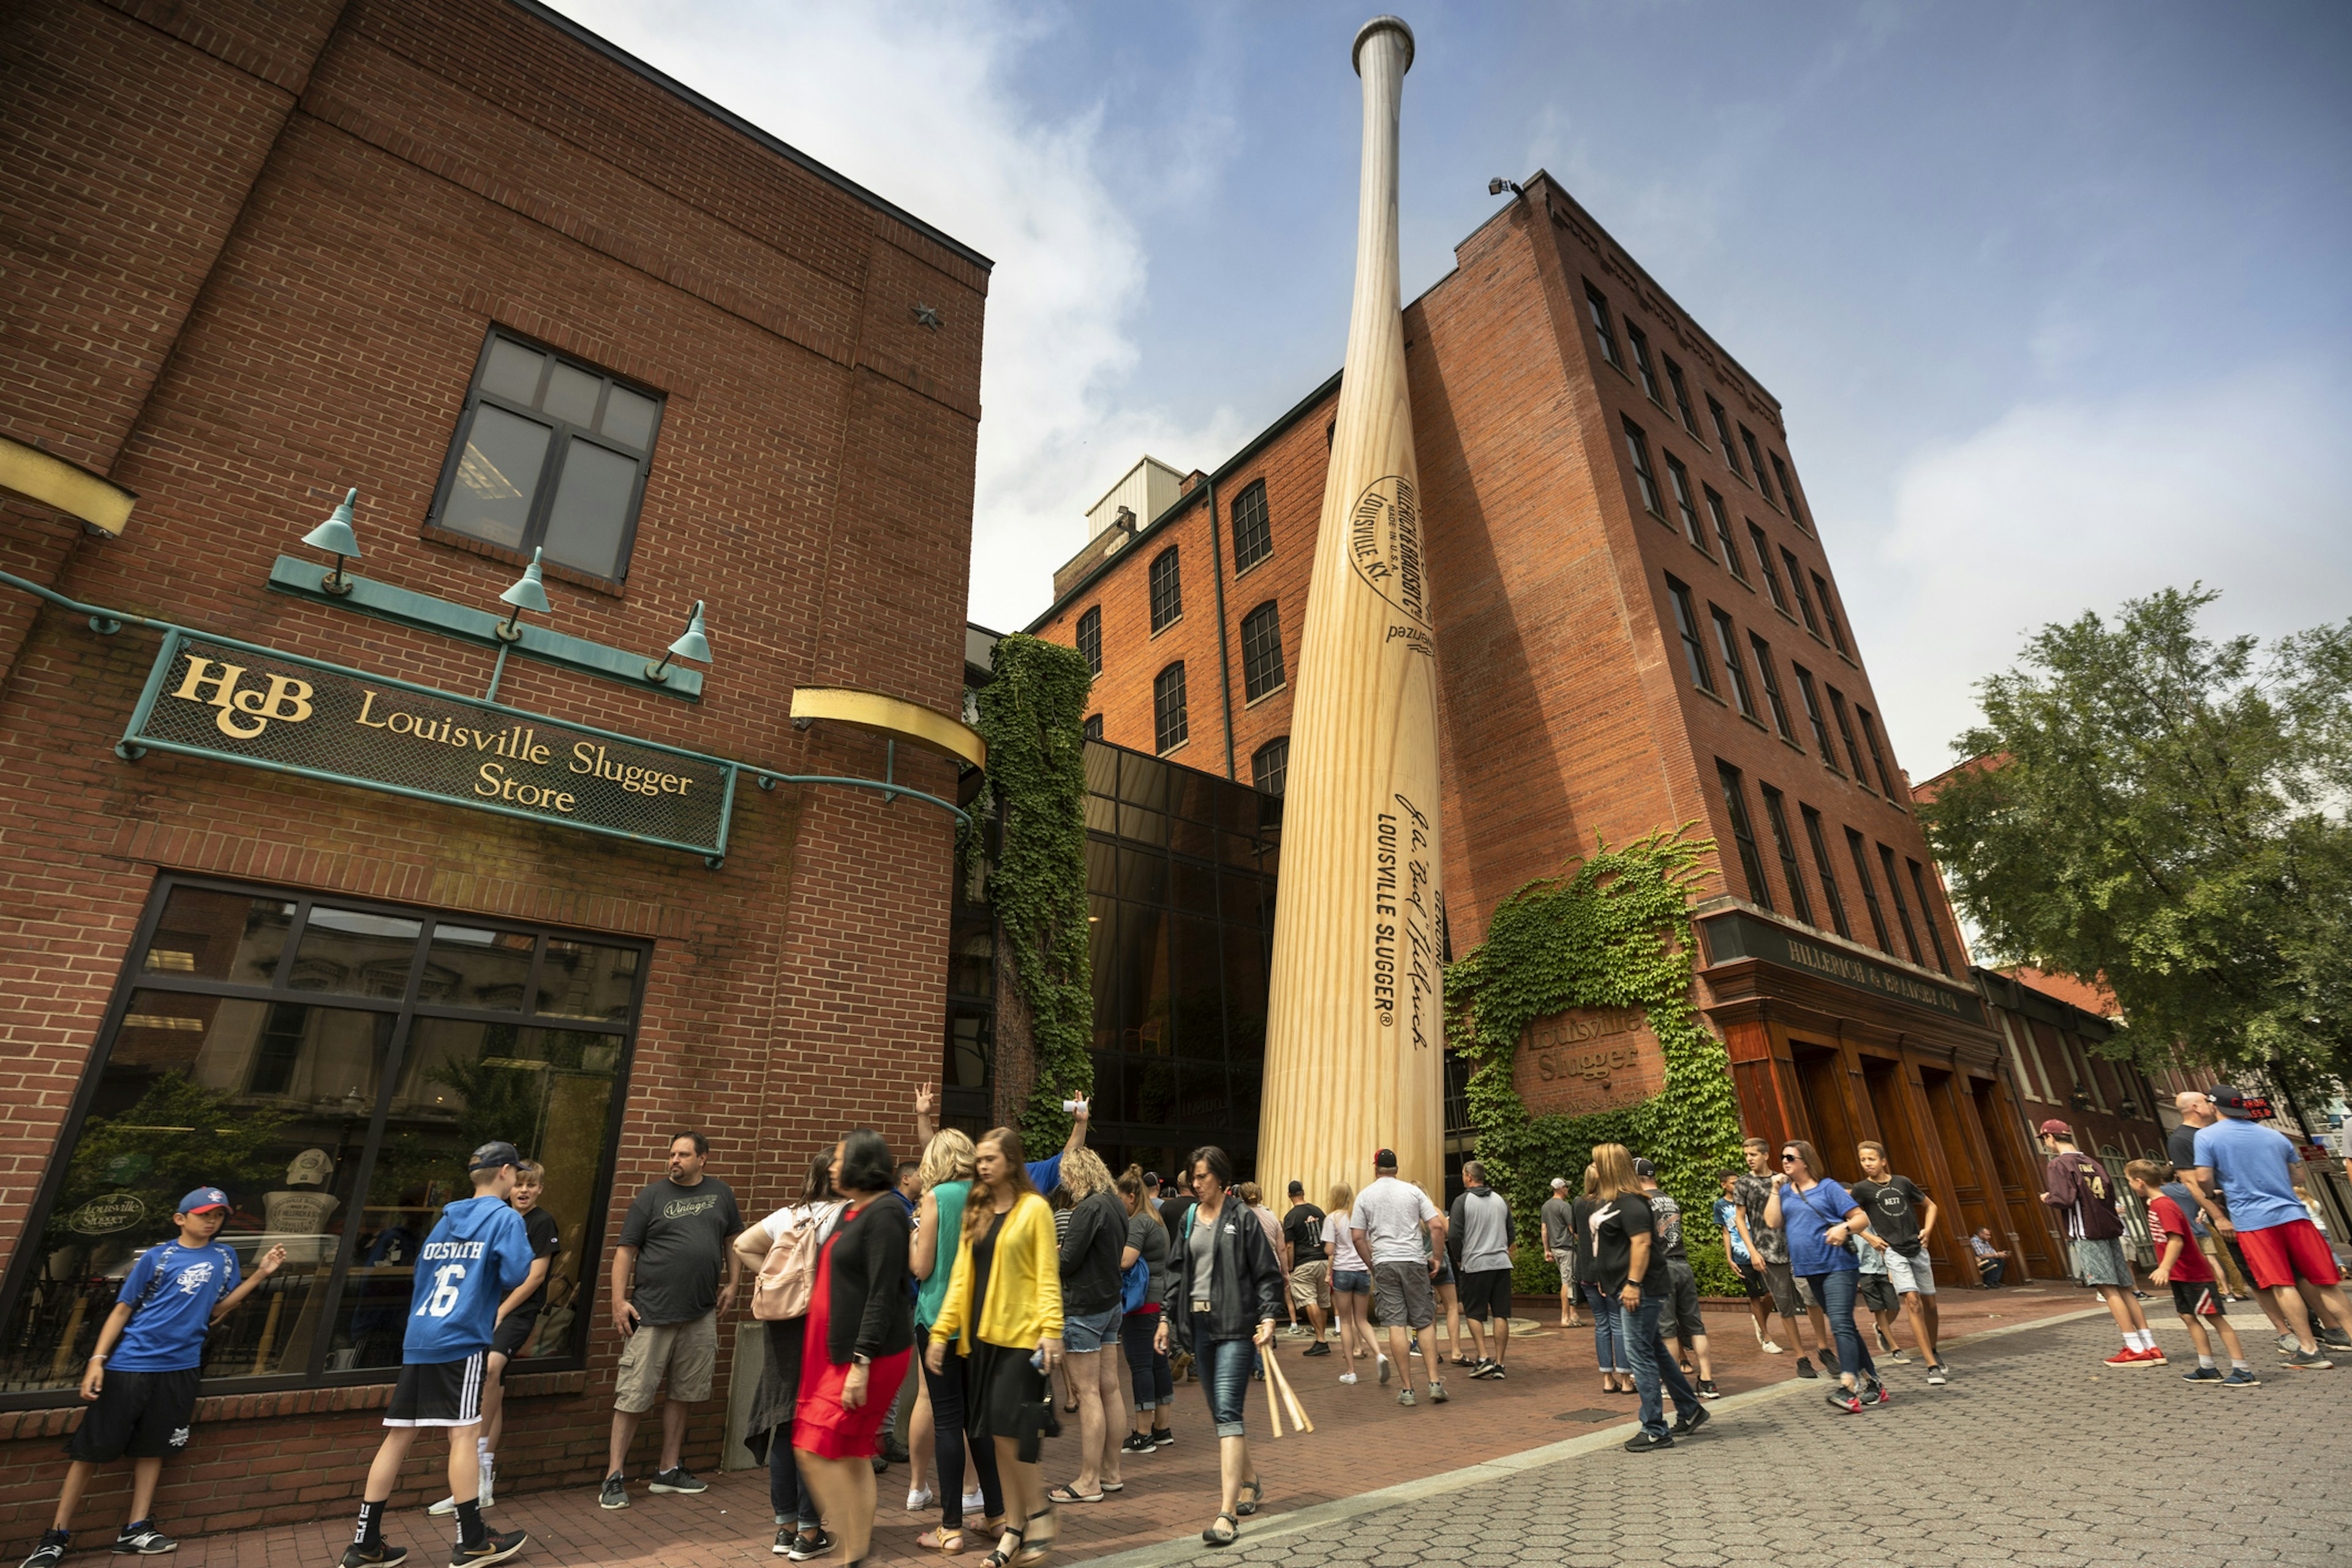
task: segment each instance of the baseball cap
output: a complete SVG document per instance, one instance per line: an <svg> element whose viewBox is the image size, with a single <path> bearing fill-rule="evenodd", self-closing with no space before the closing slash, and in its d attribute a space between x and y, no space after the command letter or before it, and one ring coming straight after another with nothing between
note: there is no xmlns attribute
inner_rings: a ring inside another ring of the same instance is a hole
<svg viewBox="0 0 2352 1568"><path fill-rule="evenodd" d="M1655 1173L1654 1163L1645 1158L1636 1157L1633 1163L1635 1174L1639 1177L1646 1179L1654 1178Z"/></svg>
<svg viewBox="0 0 2352 1568"><path fill-rule="evenodd" d="M1550 1180L1550 1186L1555 1189L1566 1188L1569 1184L1565 1178L1556 1176Z"/></svg>
<svg viewBox="0 0 2352 1568"><path fill-rule="evenodd" d="M469 1172L493 1170L505 1165L520 1166L522 1161L520 1152L510 1142L494 1141L478 1147L473 1153L468 1168Z"/></svg>
<svg viewBox="0 0 2352 1568"><path fill-rule="evenodd" d="M2063 1121L2053 1119L2042 1121L2038 1130L2041 1134L2061 1138L2071 1139L2071 1126Z"/></svg>
<svg viewBox="0 0 2352 1568"><path fill-rule="evenodd" d="M1305 1189L1301 1181L1294 1179L1287 1184L1287 1193L1295 1194L1303 1194Z"/></svg>
<svg viewBox="0 0 2352 1568"><path fill-rule="evenodd" d="M1391 1149L1382 1148L1376 1151L1372 1163L1375 1170L1397 1168L1397 1156Z"/></svg>
<svg viewBox="0 0 2352 1568"><path fill-rule="evenodd" d="M215 1209L227 1210L231 1205L226 1193L217 1188L206 1187L194 1190L187 1194L179 1201L174 1212L189 1215L204 1213Z"/></svg>
<svg viewBox="0 0 2352 1568"><path fill-rule="evenodd" d="M2252 1120L2252 1113L2246 1106L2243 1095L2234 1086L2216 1085L2207 1090L2207 1095L2223 1117L2238 1120Z"/></svg>

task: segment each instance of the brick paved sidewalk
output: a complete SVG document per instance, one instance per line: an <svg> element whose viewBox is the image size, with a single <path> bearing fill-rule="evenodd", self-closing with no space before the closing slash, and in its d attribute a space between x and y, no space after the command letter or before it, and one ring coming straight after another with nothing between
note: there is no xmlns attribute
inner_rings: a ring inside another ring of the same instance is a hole
<svg viewBox="0 0 2352 1568"><path fill-rule="evenodd" d="M1523 1299L1518 1310L1542 1326L1514 1337L1507 1382L1470 1382L1464 1368L1447 1379L1451 1403L1404 1409L1369 1373L1357 1387L1339 1387L1338 1358L1302 1359L1303 1341L1280 1341L1285 1368L1318 1431L1266 1440L1263 1387L1253 1384L1249 1419L1268 1494L1264 1520L1538 1447L1631 1420L1634 1399L1601 1394L1590 1330L1559 1331L1555 1311ZM655 1497L635 1483L628 1510L601 1510L591 1488L502 1495L488 1517L497 1528L529 1531L533 1543L521 1561L556 1565L702 1567L775 1562L764 1469L718 1475L700 1497ZM1174 1540L1193 1539L1215 1513L1216 1459L1197 1384L1179 1386L1174 1447L1129 1460L1127 1489L1103 1504L1065 1508L1059 1562L1076 1561ZM188 1540L174 1559L184 1568L323 1568L339 1562L351 1525L341 1519ZM1994 1291L1948 1291L1943 1313L1947 1337L2081 1310L2089 1298L2063 1286L2031 1286ZM1744 1308L1724 1303L1706 1309L1717 1383L1727 1395L1790 1380L1795 1354L1762 1355ZM913 1544L937 1515L904 1512L908 1469L897 1465L879 1479L880 1506L872 1562L897 1565L941 1561ZM411 1508L387 1521L387 1539L409 1547L419 1568L445 1563L453 1530ZM1075 1417L1046 1450L1049 1482L1074 1476ZM1958 1379L1969 1376L1965 1346L1951 1352ZM107 1539L104 1526L79 1532L85 1544ZM961 1559L975 1568L988 1543L979 1543ZM1894 1369L1916 1382L1924 1365Z"/></svg>

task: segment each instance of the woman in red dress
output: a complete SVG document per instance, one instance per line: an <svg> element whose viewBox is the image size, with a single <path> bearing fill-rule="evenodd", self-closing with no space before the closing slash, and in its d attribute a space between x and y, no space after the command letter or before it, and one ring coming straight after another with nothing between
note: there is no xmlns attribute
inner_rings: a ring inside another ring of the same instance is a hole
<svg viewBox="0 0 2352 1568"><path fill-rule="evenodd" d="M844 1563L855 1568L867 1556L877 1501L873 1465L881 1425L909 1367L913 1335L908 1269L910 1229L905 1207L892 1192L896 1165L885 1140L868 1129L849 1133L836 1147L832 1172L834 1187L850 1205L820 1253L805 1332L800 1395L793 1429L793 1447L827 1519L835 1522Z"/></svg>

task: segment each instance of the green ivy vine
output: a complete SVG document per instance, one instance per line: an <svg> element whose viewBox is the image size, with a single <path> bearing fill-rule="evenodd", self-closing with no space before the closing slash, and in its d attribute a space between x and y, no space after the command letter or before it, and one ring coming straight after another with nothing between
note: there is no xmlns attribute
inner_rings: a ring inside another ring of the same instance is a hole
<svg viewBox="0 0 2352 1568"><path fill-rule="evenodd" d="M1617 1142L1654 1163L1660 1185L1681 1203L1686 1250L1703 1292L1738 1294L1738 1281L1724 1259L1710 1205L1719 1194L1718 1171L1739 1163L1741 1131L1727 1053L1698 1020L1693 992L1695 939L1688 912L1693 885L1715 874L1704 866L1716 842L1687 837L1688 824L1612 850L1604 843L1559 877L1531 880L1496 906L1485 942L1447 967L1448 1045L1470 1059L1468 1112L1489 1181L1522 1217L1517 1286L1537 1295L1557 1292L1557 1270L1544 1259L1535 1222L1553 1175L1565 1176L1578 1191L1593 1145ZM1514 1057L1528 1024L1572 1007L1640 1007L1664 1049L1664 1088L1638 1106L1579 1116L1531 1116L1514 1082Z"/></svg>
<svg viewBox="0 0 2352 1568"><path fill-rule="evenodd" d="M974 812L992 817L1001 830L986 882L1003 951L1030 1017L1034 1078L1018 1121L1024 1140L1032 1148L1056 1148L1067 1136L1069 1122L1061 1101L1092 1093L1092 1006L1086 877L1084 718L1092 677L1083 658L1075 649L1016 633L995 645L992 679L976 693L976 729L987 744L987 782ZM959 864L968 877L980 852L979 834L966 828L959 836Z"/></svg>

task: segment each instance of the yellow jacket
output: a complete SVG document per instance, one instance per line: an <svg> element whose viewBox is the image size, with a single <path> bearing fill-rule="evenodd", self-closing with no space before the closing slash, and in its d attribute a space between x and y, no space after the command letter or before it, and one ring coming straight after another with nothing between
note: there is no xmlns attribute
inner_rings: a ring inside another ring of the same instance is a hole
<svg viewBox="0 0 2352 1568"><path fill-rule="evenodd" d="M1045 1199L1032 1193L1020 1195L998 1226L987 1295L976 1326L978 1339L1018 1350L1034 1347L1043 1339L1062 1337L1064 1324L1058 1249L1052 1213ZM959 1244L950 1286L931 1331L932 1341L944 1343L960 1340L958 1353L971 1354L974 1330L972 1248L968 1234ZM986 1193L976 1187L967 1205L986 1204Z"/></svg>

